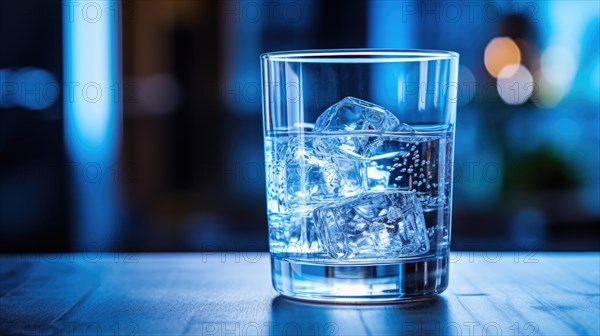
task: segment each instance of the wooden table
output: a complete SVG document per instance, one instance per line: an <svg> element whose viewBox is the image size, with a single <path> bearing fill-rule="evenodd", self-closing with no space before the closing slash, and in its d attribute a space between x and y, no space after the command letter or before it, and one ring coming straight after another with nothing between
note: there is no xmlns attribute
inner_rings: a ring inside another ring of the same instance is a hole
<svg viewBox="0 0 600 336"><path fill-rule="evenodd" d="M299 302L278 296L271 287L268 254L254 252L201 254L89 254L0 256L0 334L69 335L380 335L578 335L600 335L600 257L598 253L472 252L456 252L452 255L450 287L441 295L429 300L399 304L377 305L331 305Z"/></svg>

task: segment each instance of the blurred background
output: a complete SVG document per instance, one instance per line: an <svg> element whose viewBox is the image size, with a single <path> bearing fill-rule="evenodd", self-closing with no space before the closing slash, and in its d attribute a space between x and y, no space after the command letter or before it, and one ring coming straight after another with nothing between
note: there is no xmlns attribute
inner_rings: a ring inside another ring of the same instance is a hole
<svg viewBox="0 0 600 336"><path fill-rule="evenodd" d="M453 50L460 53L452 246L456 249L510 250L599 250L600 214L600 3L596 1L279 1L263 0L185 1L71 1L0 1L0 253L91 250L166 251L268 250L261 113L260 54L268 51L327 48L415 48Z"/></svg>

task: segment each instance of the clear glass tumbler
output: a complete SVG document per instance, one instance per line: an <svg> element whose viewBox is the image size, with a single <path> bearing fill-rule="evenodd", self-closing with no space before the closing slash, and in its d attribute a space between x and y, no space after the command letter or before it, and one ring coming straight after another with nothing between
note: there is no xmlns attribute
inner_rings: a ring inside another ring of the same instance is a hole
<svg viewBox="0 0 600 336"><path fill-rule="evenodd" d="M390 301L434 295L447 288L451 217L453 150L456 111L458 54L446 51L353 49L276 52L261 55L263 91L263 111L269 235L273 286L280 294L296 298L319 301L354 302Z"/></svg>

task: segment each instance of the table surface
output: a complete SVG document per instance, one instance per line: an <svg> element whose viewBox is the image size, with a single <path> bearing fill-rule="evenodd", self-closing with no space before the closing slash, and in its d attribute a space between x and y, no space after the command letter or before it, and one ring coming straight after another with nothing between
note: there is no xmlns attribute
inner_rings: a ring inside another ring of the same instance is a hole
<svg viewBox="0 0 600 336"><path fill-rule="evenodd" d="M90 253L81 254L0 256L0 334L69 335L281 335L423 335L600 335L600 253L484 252L454 252L451 257L450 286L443 294L428 300L407 303L380 305L345 305L306 303L287 299L279 295L271 288L269 254L250 252L195 254L112 254Z"/></svg>

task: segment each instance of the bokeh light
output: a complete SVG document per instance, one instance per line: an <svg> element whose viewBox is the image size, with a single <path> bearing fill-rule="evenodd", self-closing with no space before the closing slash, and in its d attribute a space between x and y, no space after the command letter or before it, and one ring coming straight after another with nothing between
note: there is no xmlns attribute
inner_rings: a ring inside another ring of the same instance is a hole
<svg viewBox="0 0 600 336"><path fill-rule="evenodd" d="M7 108L18 106L31 110L39 110L46 109L53 105L59 99L60 89L58 82L50 72L42 69L30 67L26 67L13 71L6 69L0 69L0 107Z"/></svg>
<svg viewBox="0 0 600 336"><path fill-rule="evenodd" d="M497 82L497 90L502 100L509 105L518 105L526 102L533 93L535 84L532 75L526 67L522 65L511 64L506 66L499 72Z"/></svg>
<svg viewBox="0 0 600 336"><path fill-rule="evenodd" d="M571 84L577 69L577 62L574 55L567 47L559 45L553 45L546 49L541 56L541 68L542 74L549 83L563 85L567 86Z"/></svg>
<svg viewBox="0 0 600 336"><path fill-rule="evenodd" d="M18 84L20 89L20 94L17 99L18 104L27 109L36 110L46 109L55 103L59 98L59 94L60 88L54 76L46 70L34 68L23 68L15 74L15 80Z"/></svg>
<svg viewBox="0 0 600 336"><path fill-rule="evenodd" d="M536 88L535 97L533 101L538 107L545 108L552 108L557 106L567 93L567 88L566 86L553 83L549 82L543 74L541 70L535 72L534 76L536 84Z"/></svg>
<svg viewBox="0 0 600 336"><path fill-rule="evenodd" d="M138 93L139 103L140 107L145 111L154 114L164 114L172 112L178 107L181 97L181 93L177 79L171 73L160 73L145 77L141 80Z"/></svg>
<svg viewBox="0 0 600 336"><path fill-rule="evenodd" d="M458 105L462 106L468 104L473 98L475 94L476 90L476 80L474 75L468 67L464 65L459 65L458 76L459 85L458 96Z"/></svg>
<svg viewBox="0 0 600 336"><path fill-rule="evenodd" d="M515 64L517 65L521 63L521 53L518 46L511 38L505 37L499 37L491 40L485 48L484 59L485 66L490 75L497 78L501 70L505 68L508 65ZM507 70L512 70L516 71L518 68L512 67ZM509 73L505 73L505 75L513 75Z"/></svg>

